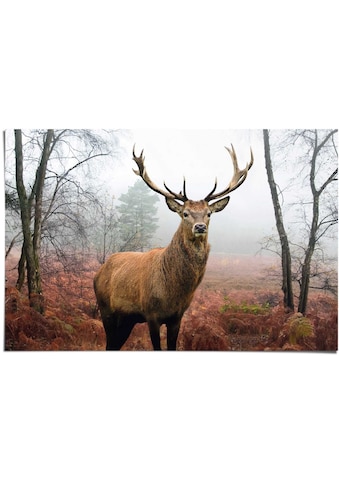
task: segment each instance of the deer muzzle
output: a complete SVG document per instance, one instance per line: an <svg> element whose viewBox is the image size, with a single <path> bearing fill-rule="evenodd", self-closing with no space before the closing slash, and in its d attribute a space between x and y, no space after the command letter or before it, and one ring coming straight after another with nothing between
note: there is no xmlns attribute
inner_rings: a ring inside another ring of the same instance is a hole
<svg viewBox="0 0 339 485"><path fill-rule="evenodd" d="M193 226L193 232L195 236L201 236L206 234L207 232L207 225L203 223L198 223Z"/></svg>

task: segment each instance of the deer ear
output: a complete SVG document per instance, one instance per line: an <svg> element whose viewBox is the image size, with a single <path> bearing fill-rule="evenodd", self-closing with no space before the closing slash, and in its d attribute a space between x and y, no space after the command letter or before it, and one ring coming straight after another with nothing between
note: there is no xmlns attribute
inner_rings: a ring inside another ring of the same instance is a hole
<svg viewBox="0 0 339 485"><path fill-rule="evenodd" d="M170 198L166 198L166 202L168 206L171 211L176 212L180 215L181 215L183 205L179 203L175 200Z"/></svg>
<svg viewBox="0 0 339 485"><path fill-rule="evenodd" d="M217 201L209 205L211 212L218 212L223 210L227 205L230 199L230 197L229 196L225 198Z"/></svg>

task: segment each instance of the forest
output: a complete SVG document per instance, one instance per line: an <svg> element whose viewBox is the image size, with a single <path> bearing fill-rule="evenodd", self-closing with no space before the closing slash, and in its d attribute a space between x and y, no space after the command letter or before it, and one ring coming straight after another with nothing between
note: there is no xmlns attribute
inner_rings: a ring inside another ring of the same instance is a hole
<svg viewBox="0 0 339 485"><path fill-rule="evenodd" d="M106 339L93 288L93 276L112 252L146 251L157 245L159 229L164 222L158 215L159 196L150 191L142 181L131 175L131 183L122 185L120 194L110 193L107 183L107 163L123 164L125 159L132 168L131 153L134 133L118 130L8 130L6 134L5 184L6 217L5 350L105 350ZM337 211L337 130L257 130L249 136L256 146L253 172L258 165L266 174L266 188L271 197L270 204L275 227L270 231L261 228L260 250L239 252L229 249L213 251L213 241L205 275L188 310L184 314L177 343L177 350L270 351L337 351L337 265L336 243ZM121 350L153 350L146 323L136 325ZM166 348L166 327L161 326L162 348ZM292 178L286 177L290 165L294 167ZM242 190L250 183L251 173ZM233 238L238 238L235 226Z"/></svg>

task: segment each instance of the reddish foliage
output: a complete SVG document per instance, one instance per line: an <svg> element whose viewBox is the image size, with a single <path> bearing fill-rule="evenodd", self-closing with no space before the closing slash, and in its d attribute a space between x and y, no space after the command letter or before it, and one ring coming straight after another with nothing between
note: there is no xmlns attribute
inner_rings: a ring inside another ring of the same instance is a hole
<svg viewBox="0 0 339 485"><path fill-rule="evenodd" d="M15 288L10 287L6 289L5 308L6 315L5 322L5 350L102 350L105 346L105 338L104 331L100 322L83 315L83 317L77 317L77 311L73 309L73 314L69 314L56 309L52 311L48 308L44 316L29 306L27 297L19 293Z"/></svg>
<svg viewBox="0 0 339 485"><path fill-rule="evenodd" d="M263 267L258 265L254 258L228 258L212 255L204 279L183 319L178 340L178 350L337 350L338 329L337 324L337 301L332 297L319 293L311 293L307 316L314 328L314 337L302 339L295 344L291 344L285 323L292 315L285 313L281 300L282 295L268 279L262 276ZM44 282L44 298L46 309L43 316L28 305L28 297L14 288L15 274L10 272L6 274L8 284L5 297L5 349L10 350L105 350L105 335L102 324L96 311L95 298L92 285L93 276L98 267L94 261L90 261L81 273L64 272L58 264L49 264L49 273ZM122 350L152 350L152 345L146 324L137 324ZM166 348L166 328L162 325L161 332L162 348ZM225 295L230 304L225 311L220 311L225 304ZM259 311L261 307L266 311Z"/></svg>

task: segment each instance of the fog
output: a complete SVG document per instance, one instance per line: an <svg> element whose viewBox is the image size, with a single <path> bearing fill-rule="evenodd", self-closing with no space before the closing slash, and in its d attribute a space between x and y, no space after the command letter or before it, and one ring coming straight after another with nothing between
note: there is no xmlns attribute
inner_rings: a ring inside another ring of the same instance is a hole
<svg viewBox="0 0 339 485"><path fill-rule="evenodd" d="M122 149L120 159L114 162L104 177L111 193L116 199L136 182L136 176L131 169L136 167L131 155L134 143L137 156L144 149L145 163L148 173L157 185L162 186L164 181L173 191L180 191L185 176L187 197L196 201L202 199L212 190L216 176L219 190L227 186L233 174L233 165L225 146L230 147L232 143L237 154L240 168L244 168L250 159L250 146L253 151L254 163L244 184L231 194L229 203L225 210L212 215L209 232L209 239L213 251L218 252L255 254L260 248L260 241L263 237L275 231L274 213L265 168L262 135L262 130L139 130L135 129L121 134L120 144ZM167 245L180 222L179 216L168 209L163 197L159 196L160 200L158 205L159 229L154 239L154 245L160 246Z"/></svg>
<svg viewBox="0 0 339 485"><path fill-rule="evenodd" d="M161 187L165 180L168 187L177 192L182 191L183 177L185 177L187 196L193 200L203 199L212 189L217 177L219 191L229 184L233 173L233 165L229 154L225 147L233 146L236 151L240 168L244 168L249 161L251 147L254 155L254 163L249 172L246 181L236 190L230 194L230 201L224 211L212 215L209 230L209 238L212 252L255 255L260 251L264 238L276 234L274 213L265 166L262 130L246 129L238 130L204 129L199 130L121 129L105 135L112 138L112 152L89 165L88 182L105 197L114 198L114 205L117 206L120 195L127 192L129 187L133 186L138 179L132 170L137 167L132 158L133 145L138 156L144 149L145 165L152 180ZM281 169L277 173L276 180L282 190L293 180L294 190L290 190L284 201L283 207L285 224L292 241L297 243L302 242L301 226L297 222L300 217L297 213L301 200L307 201L307 189L301 190L300 181L297 176L303 163L300 158L301 152L292 145L288 156L295 164L287 164L280 159ZM168 209L164 197L159 195L158 211L157 215L159 227L152 241L152 246L164 246L168 244L180 222L179 216ZM333 239L323 238L322 243L326 248L328 255L337 257L337 244ZM26 184L34 175L33 167L28 164L25 169ZM88 172L77 170L78 180L84 183ZM7 132L7 149L13 146L13 134ZM280 153L276 152L272 154L275 161L279 158ZM10 160L14 168L14 159ZM285 170L288 165L292 170ZM296 204L292 209L291 202Z"/></svg>

